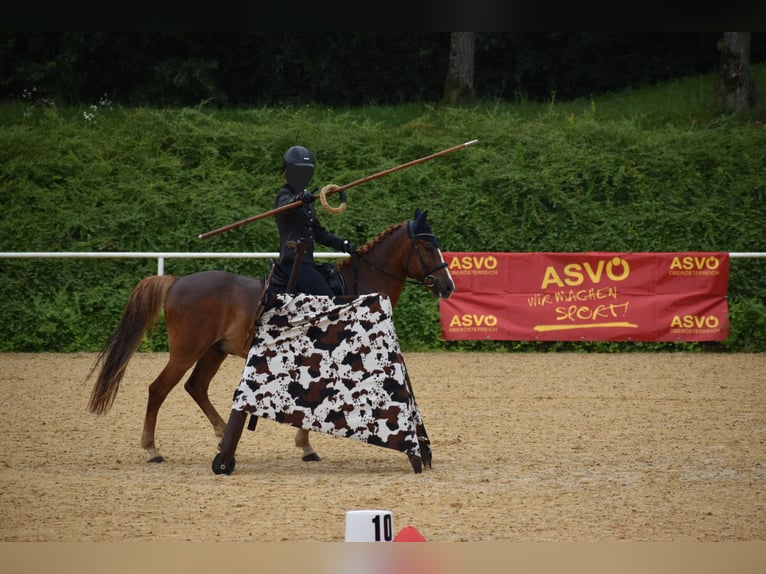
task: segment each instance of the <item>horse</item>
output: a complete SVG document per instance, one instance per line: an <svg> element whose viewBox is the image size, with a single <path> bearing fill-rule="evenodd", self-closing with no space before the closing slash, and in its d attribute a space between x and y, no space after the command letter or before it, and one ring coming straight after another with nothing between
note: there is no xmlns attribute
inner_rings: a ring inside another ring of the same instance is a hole
<svg viewBox="0 0 766 574"><path fill-rule="evenodd" d="M146 334L156 323L163 308L168 341L169 357L163 369L149 386L141 443L149 462L163 462L164 458L157 449L155 433L158 413L165 399L189 369L194 368L183 386L209 420L218 439L223 437L226 424L208 397L209 385L225 359L230 355L246 359L255 335L258 314L263 306L268 279L245 276L219 270L207 270L184 276L156 275L143 278L131 292L118 325L105 342L87 376L86 381L101 367L91 392L87 410L101 416L109 412L129 363ZM395 308L406 283L422 286L437 298L449 298L455 290L455 285L441 251L438 241L427 220L428 210L416 209L412 220L390 226L336 265L345 286L345 294L355 295L379 292L387 295ZM321 459L310 443L308 430L298 429L294 444L302 450L302 461L316 461Z"/></svg>

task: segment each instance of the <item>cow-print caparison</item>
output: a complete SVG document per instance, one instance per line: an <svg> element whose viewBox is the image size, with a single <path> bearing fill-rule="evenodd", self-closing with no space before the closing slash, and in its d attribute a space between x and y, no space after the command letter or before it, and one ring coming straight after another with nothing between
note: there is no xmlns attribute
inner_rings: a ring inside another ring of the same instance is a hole
<svg viewBox="0 0 766 574"><path fill-rule="evenodd" d="M421 416L413 395L410 381L393 324L391 302L385 294L375 293L356 297L328 297L303 294L294 295L280 294L259 319L255 337L239 385L235 391L232 409L306 429L358 440L371 444L404 452L412 456L430 455L430 448Z"/></svg>

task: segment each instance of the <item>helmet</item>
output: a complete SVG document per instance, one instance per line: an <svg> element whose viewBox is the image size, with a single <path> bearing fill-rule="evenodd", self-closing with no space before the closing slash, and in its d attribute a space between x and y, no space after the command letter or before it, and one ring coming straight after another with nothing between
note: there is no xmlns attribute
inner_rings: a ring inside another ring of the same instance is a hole
<svg viewBox="0 0 766 574"><path fill-rule="evenodd" d="M287 182L297 191L303 191L311 180L314 174L315 162L314 156L307 148L300 146L293 146L286 151L283 157L283 166Z"/></svg>

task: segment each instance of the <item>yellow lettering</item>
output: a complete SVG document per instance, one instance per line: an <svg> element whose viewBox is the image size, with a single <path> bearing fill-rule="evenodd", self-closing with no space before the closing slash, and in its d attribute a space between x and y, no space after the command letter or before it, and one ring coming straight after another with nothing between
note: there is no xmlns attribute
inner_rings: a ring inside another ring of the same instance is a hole
<svg viewBox="0 0 766 574"><path fill-rule="evenodd" d="M449 327L458 327L462 328L469 327L495 327L498 323L497 316L490 315L462 314L464 315L454 315L450 321Z"/></svg>
<svg viewBox="0 0 766 574"><path fill-rule="evenodd" d="M689 271L694 270L704 270L702 269L714 270L720 268L720 260L714 256L687 256L682 258L674 257L670 265L670 269L677 269Z"/></svg>
<svg viewBox="0 0 766 574"><path fill-rule="evenodd" d="M449 264L449 270L456 270L485 269L490 270L498 268L498 261L496 257L492 256L485 256L467 255L462 257L453 257Z"/></svg>
<svg viewBox="0 0 766 574"><path fill-rule="evenodd" d="M584 276L581 272L581 265L574 263L573 264L569 264L564 267L564 272L569 278L565 281L567 285L572 286L576 286L582 284L584 280Z"/></svg>
<svg viewBox="0 0 766 574"><path fill-rule="evenodd" d="M690 329L695 328L700 329L705 328L712 329L717 328L721 325L718 317L705 315L701 316L695 315L687 315L679 316L675 315L671 321L670 326L672 328L679 328Z"/></svg>
<svg viewBox="0 0 766 574"><path fill-rule="evenodd" d="M599 283L603 269L604 265L604 261L602 260L597 263L597 268L594 272L589 262L585 262L584 265L586 271L589 277L593 283Z"/></svg>
<svg viewBox="0 0 766 574"><path fill-rule="evenodd" d="M542 282L541 289L546 289L551 283L561 288L565 287L564 286L563 282L554 267L550 266L546 268Z"/></svg>
<svg viewBox="0 0 766 574"><path fill-rule="evenodd" d="M607 266L607 276L614 281L621 281L627 278L630 273L630 267L627 261L620 257L614 257ZM622 273L618 275L615 269L622 269Z"/></svg>
<svg viewBox="0 0 766 574"><path fill-rule="evenodd" d="M630 271L630 266L625 259L616 256L609 260L600 260L593 264L587 261L581 264L577 263L570 263L564 266L562 271L565 278L563 280L555 268L551 266L546 268L541 286L544 290L552 284L562 289L565 285L572 287L583 285L587 277L593 285L600 283L605 274L611 281L622 281L628 278Z"/></svg>

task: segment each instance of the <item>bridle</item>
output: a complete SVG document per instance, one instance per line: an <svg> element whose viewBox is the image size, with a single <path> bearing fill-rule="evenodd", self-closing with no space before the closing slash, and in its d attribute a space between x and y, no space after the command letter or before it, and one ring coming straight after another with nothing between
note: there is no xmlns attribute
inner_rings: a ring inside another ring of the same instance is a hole
<svg viewBox="0 0 766 574"><path fill-rule="evenodd" d="M415 233L415 222L409 220L407 230L412 242L411 247L405 268L409 268L409 264L412 257L413 253L417 254L423 273L423 279L419 281L412 281L416 284L430 288L435 285L436 279L433 274L449 265L443 261L434 267L430 269L427 266L421 251L418 239L423 239L432 243L438 246L435 234L431 233ZM404 278L406 283L408 278Z"/></svg>
<svg viewBox="0 0 766 574"><path fill-rule="evenodd" d="M409 268L410 262L412 260L413 254L417 254L423 273L422 279L418 280L407 277L399 277L389 272L358 253L351 257L359 257L372 267L387 276L401 282L431 288L436 284L436 279L433 274L449 265L443 261L432 268L428 267L421 251L418 241L420 239L431 242L437 245L436 236L432 232L428 233L415 233L415 221L409 221L407 225L407 231L411 241L411 245L405 265L405 269Z"/></svg>

